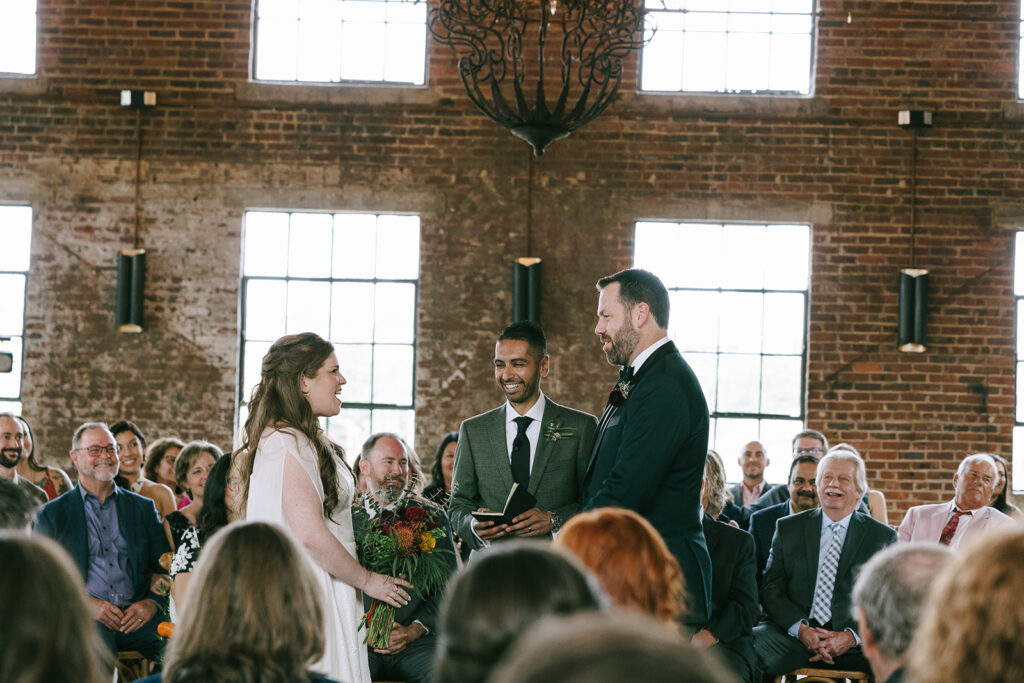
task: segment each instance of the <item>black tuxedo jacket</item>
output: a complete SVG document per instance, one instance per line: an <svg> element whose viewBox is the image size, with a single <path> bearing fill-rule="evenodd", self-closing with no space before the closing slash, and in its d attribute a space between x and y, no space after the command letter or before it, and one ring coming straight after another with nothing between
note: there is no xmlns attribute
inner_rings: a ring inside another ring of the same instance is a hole
<svg viewBox="0 0 1024 683"><path fill-rule="evenodd" d="M602 418L584 482L583 509L616 506L634 510L643 516L657 529L680 564L690 597L686 620L690 624L704 624L711 614L711 563L701 524L700 493L708 442L708 408L698 380L673 343L669 342L656 350L636 372L628 398L618 408L608 405Z"/></svg>
<svg viewBox="0 0 1024 683"><path fill-rule="evenodd" d="M436 636L438 632L437 621L442 593L431 594L421 598L413 589L407 589L411 600L405 605L396 609L394 617L396 622L406 626L418 620L427 630L429 635ZM445 556L451 573L457 568L457 560L448 516L444 511L423 498L417 502L422 506L439 512L445 535L437 541L436 548L449 551ZM353 514L353 531L357 539L362 535L363 517L359 514ZM369 610L373 598L363 593L364 609Z"/></svg>
<svg viewBox="0 0 1024 683"><path fill-rule="evenodd" d="M758 596L755 575L753 540L748 533L705 515L703 519L703 528L712 563L712 617L706 626L719 640L719 646L731 651L745 660L752 671L756 670L757 659L753 647L752 629L759 614Z"/></svg>
<svg viewBox="0 0 1024 683"><path fill-rule="evenodd" d="M159 563L161 555L171 550L153 501L125 489L117 488L115 503L120 530L126 541L130 552L128 570L134 589L132 601L136 602L144 598L152 600L162 609L166 607L168 598L149 591L153 573L166 573ZM88 567L88 536L84 506L80 486L76 486L47 504L38 514L34 531L53 539L65 548L79 569L84 581Z"/></svg>
<svg viewBox="0 0 1024 683"><path fill-rule="evenodd" d="M751 516L749 522L749 529L752 536L756 554L757 581L760 586L770 551L773 537L775 532L777 520L790 514L790 502L787 500L782 503L754 512Z"/></svg>
<svg viewBox="0 0 1024 683"><path fill-rule="evenodd" d="M778 519L762 584L761 599L769 619L784 630L810 615L817 576L822 514L820 507ZM857 622L852 613L851 596L854 581L860 567L877 552L896 541L896 532L889 527L856 510L852 515L840 557L833 592L831 610L831 630L838 631L848 629L857 630Z"/></svg>

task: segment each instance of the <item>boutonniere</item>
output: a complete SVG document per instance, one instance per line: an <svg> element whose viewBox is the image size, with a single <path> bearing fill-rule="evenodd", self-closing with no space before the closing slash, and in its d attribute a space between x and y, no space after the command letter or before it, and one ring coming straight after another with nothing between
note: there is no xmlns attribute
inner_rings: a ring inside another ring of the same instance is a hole
<svg viewBox="0 0 1024 683"><path fill-rule="evenodd" d="M634 383L630 381L624 381L626 382L617 383L609 395L609 403L615 407L620 407L628 398L634 387Z"/></svg>
<svg viewBox="0 0 1024 683"><path fill-rule="evenodd" d="M547 441L556 442L562 438L569 438L575 435L575 428L571 428L562 426L558 423L549 421L544 428L544 436Z"/></svg>

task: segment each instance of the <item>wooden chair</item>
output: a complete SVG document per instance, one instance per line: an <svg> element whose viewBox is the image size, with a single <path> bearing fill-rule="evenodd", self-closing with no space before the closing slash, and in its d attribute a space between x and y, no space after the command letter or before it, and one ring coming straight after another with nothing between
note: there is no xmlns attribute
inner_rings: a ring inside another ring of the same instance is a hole
<svg viewBox="0 0 1024 683"><path fill-rule="evenodd" d="M117 680L120 683L127 683L144 678L150 674L150 661L137 651L119 651L116 664Z"/></svg>
<svg viewBox="0 0 1024 683"><path fill-rule="evenodd" d="M823 683L844 683L858 681L864 681L868 683L874 683L872 676L868 673L852 670L823 669L808 667L804 667L776 677L775 683Z"/></svg>

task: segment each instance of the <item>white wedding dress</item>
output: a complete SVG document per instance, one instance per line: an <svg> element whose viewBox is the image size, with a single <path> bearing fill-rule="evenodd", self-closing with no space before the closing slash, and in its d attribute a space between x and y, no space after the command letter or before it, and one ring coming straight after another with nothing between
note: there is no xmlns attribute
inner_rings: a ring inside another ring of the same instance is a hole
<svg viewBox="0 0 1024 683"><path fill-rule="evenodd" d="M323 604L325 620L325 657L310 668L342 683L370 683L367 649L358 630L358 625L363 613L361 595L350 585L332 576L319 566L313 564L325 598ZM250 481L246 518L276 523L288 529L282 512L284 467L286 457L294 457L307 473L322 502L324 494L315 451L309 440L301 433L292 429L279 430L268 428L263 434L256 454ZM354 492L354 482L347 468L339 461L337 465L339 489L339 502L332 519L325 519L325 524L353 557L357 557L350 507Z"/></svg>

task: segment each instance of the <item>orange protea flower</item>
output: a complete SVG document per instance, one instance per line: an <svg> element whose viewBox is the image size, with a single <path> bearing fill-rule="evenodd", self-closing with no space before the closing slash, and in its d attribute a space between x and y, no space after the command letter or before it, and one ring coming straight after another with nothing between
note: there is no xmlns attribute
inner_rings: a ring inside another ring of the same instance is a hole
<svg viewBox="0 0 1024 683"><path fill-rule="evenodd" d="M404 524L400 523L393 526L392 530L398 542L399 549L403 551L410 551L416 543L416 533L414 529Z"/></svg>
<svg viewBox="0 0 1024 683"><path fill-rule="evenodd" d="M420 535L420 546L422 550L426 552L430 552L436 545L436 541L434 537L430 534L423 531Z"/></svg>

